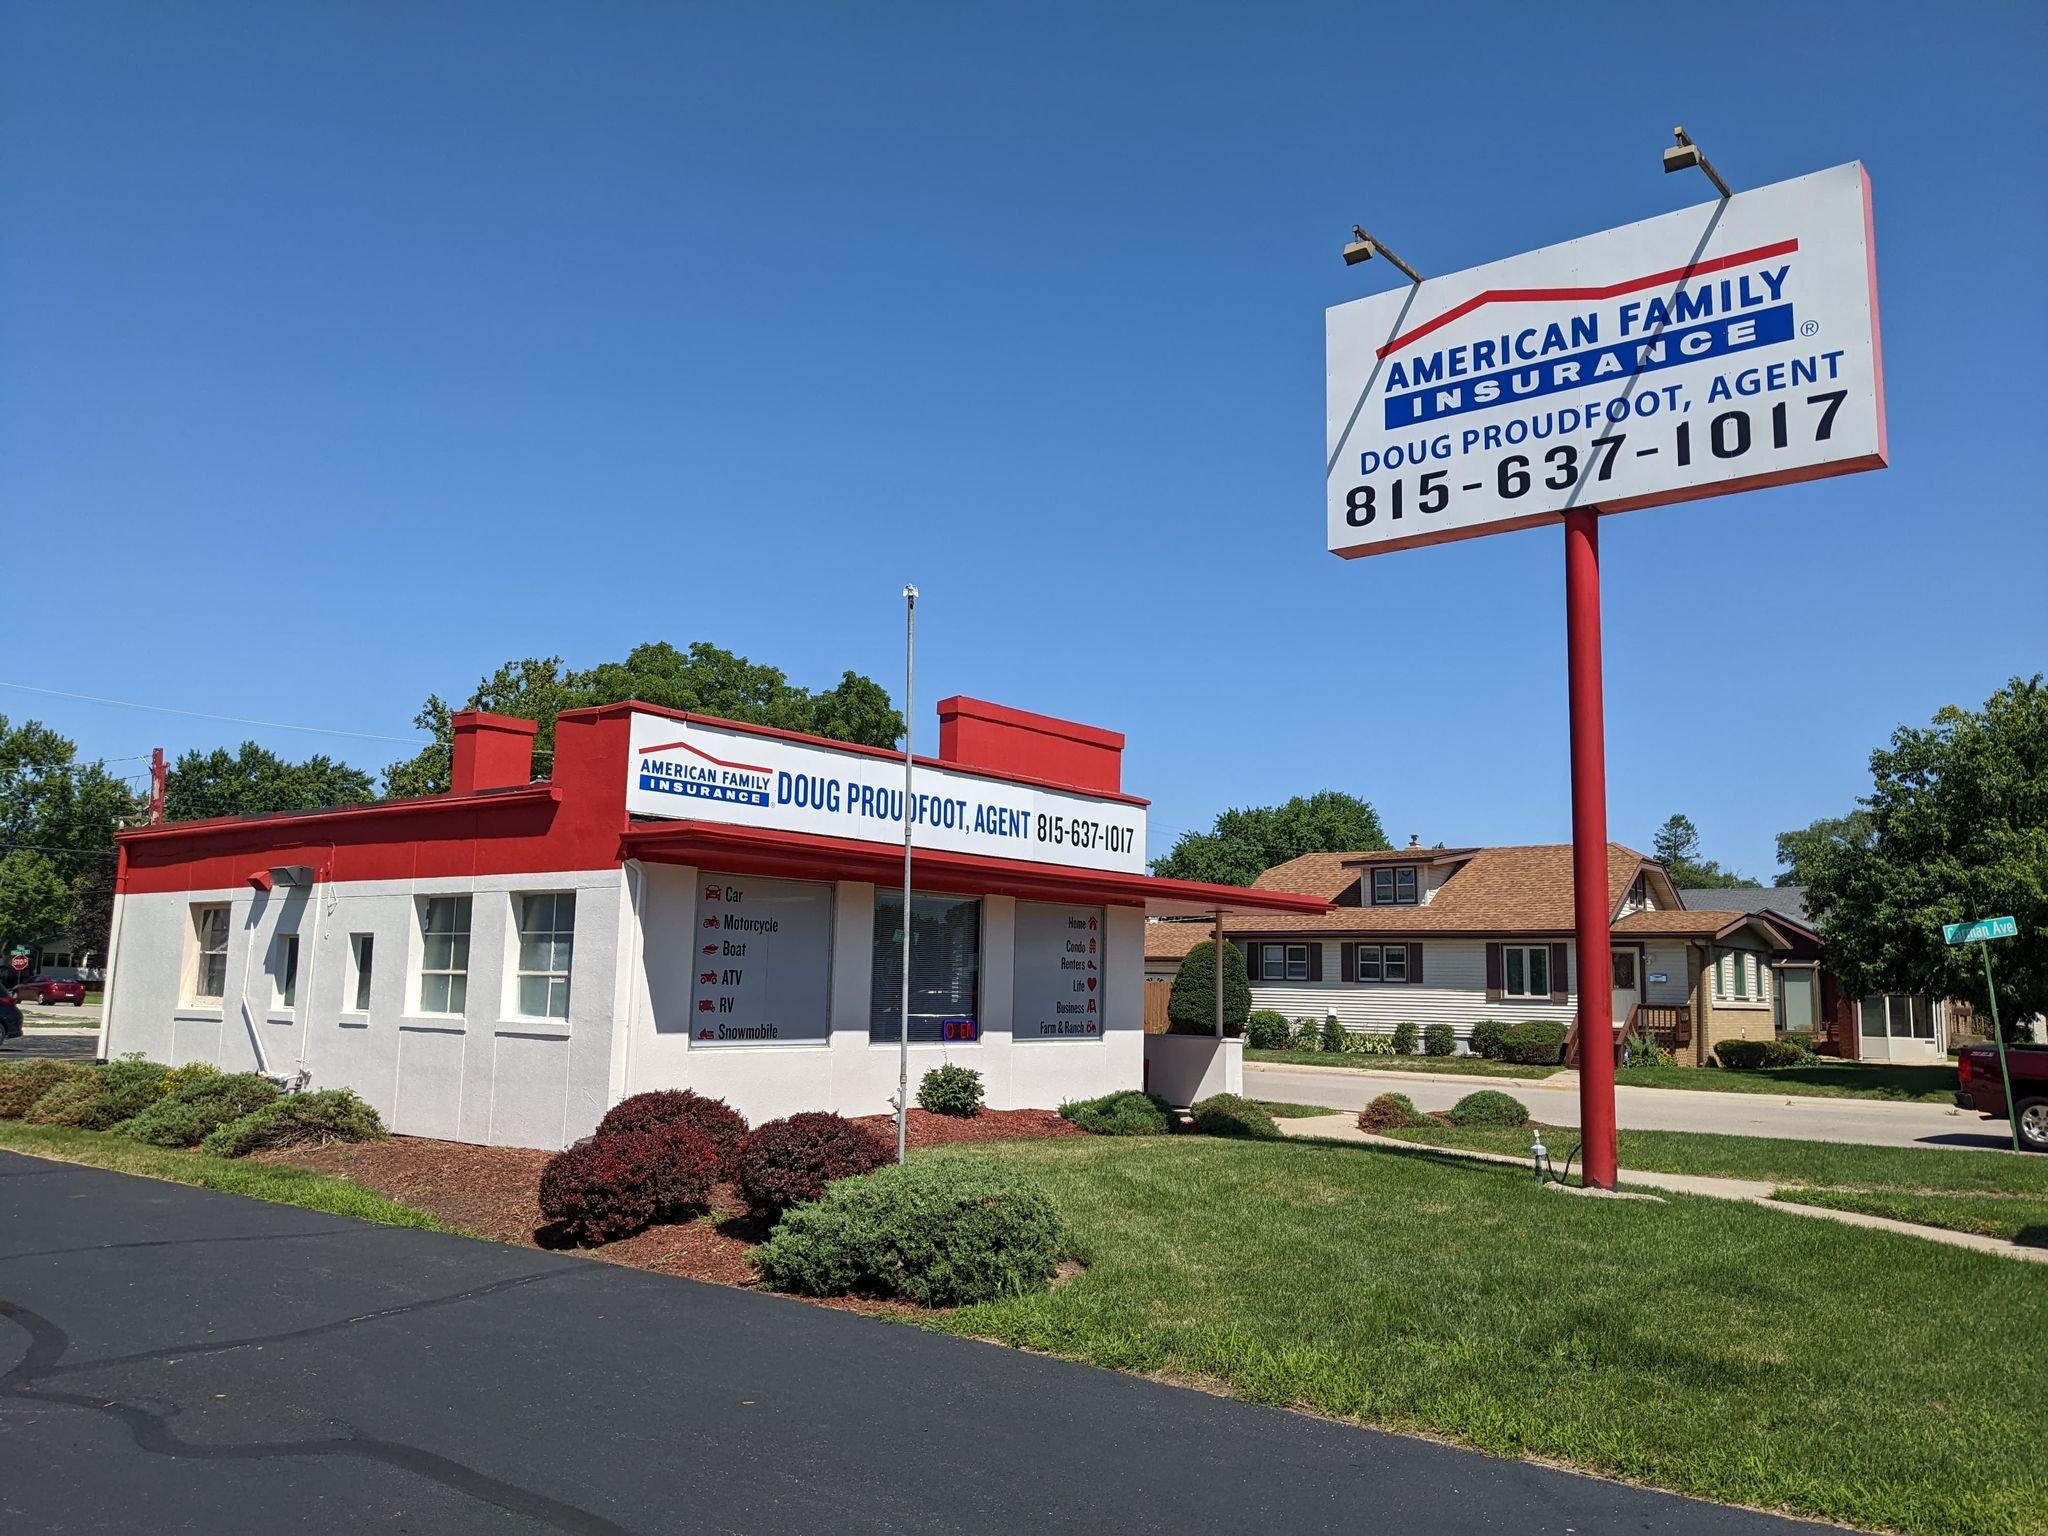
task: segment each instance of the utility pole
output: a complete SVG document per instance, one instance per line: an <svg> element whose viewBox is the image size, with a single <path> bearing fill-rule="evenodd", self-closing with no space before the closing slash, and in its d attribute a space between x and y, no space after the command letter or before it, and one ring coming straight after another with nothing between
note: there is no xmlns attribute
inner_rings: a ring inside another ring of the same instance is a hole
<svg viewBox="0 0 2048 1536"><path fill-rule="evenodd" d="M167 772L163 749L157 747L152 749L151 760L147 820L150 825L163 823L167 788Z"/></svg>
<svg viewBox="0 0 2048 1536"><path fill-rule="evenodd" d="M914 760L912 745L914 726L914 646L916 601L919 595L915 585L906 585L902 591L906 604L906 668L904 750L904 839L903 862L901 990L899 1026L899 1078L896 1106L897 1157L899 1164L907 1162L908 1050L909 1039L912 949L912 859L914 816L913 788Z"/></svg>

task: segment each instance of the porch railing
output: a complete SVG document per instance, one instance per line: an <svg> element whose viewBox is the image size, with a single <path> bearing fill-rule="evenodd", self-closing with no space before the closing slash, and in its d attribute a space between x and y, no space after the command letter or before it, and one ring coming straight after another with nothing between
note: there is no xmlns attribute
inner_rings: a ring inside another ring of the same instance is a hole
<svg viewBox="0 0 2048 1536"><path fill-rule="evenodd" d="M1683 1005L1665 1005L1637 1004L1632 1010L1623 1035L1647 1035L1660 1051L1672 1051L1690 1045L1692 1036L1690 1009Z"/></svg>

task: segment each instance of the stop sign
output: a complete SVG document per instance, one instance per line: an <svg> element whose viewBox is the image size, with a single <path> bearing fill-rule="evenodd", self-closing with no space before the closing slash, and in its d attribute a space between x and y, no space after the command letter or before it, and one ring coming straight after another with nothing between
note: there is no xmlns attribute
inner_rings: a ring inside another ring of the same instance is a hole
<svg viewBox="0 0 2048 1536"><path fill-rule="evenodd" d="M29 965L29 957L25 955L13 955L9 962L12 969L18 973L26 970Z"/></svg>

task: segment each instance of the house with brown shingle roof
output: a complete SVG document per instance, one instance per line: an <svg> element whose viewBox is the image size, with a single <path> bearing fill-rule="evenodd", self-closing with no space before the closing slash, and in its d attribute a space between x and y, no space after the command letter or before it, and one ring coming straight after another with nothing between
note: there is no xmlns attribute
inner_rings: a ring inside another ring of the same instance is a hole
<svg viewBox="0 0 2048 1536"><path fill-rule="evenodd" d="M1255 1008L1271 1008L1295 1020L1334 1017L1349 1031L1391 1035L1399 1022L1452 1024L1463 1050L1478 1022L1546 1019L1569 1025L1576 1019L1578 983L1571 846L1553 845L1440 848L1302 855L1265 871L1255 887L1315 895L1334 905L1311 916L1247 915L1225 920L1225 936L1245 954ZM1612 916L1614 1025L1649 1033L1681 1063L1704 1064L1720 1039L1773 1037L1772 966L1790 943L1768 913L1686 906L1660 863L1620 844L1609 844L1607 894ZM1181 957L1211 933L1207 926L1161 922L1146 927L1147 975L1170 978Z"/></svg>

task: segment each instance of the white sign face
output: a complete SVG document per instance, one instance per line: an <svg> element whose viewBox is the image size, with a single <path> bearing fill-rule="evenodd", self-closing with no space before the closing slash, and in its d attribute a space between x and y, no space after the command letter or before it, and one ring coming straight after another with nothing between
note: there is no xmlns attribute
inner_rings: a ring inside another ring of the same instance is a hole
<svg viewBox="0 0 2048 1536"><path fill-rule="evenodd" d="M1327 547L1347 558L1543 524L1578 506L1616 511L1885 466L1886 446L1868 177L1856 162L1332 308L1327 313Z"/></svg>
<svg viewBox="0 0 2048 1536"><path fill-rule="evenodd" d="M1103 909L1019 902L1016 907L1012 1039L1018 1041L1101 1039Z"/></svg>
<svg viewBox="0 0 2048 1536"><path fill-rule="evenodd" d="M632 715L626 810L632 815L711 821L902 845L904 795L902 762L894 760L638 713ZM1117 872L1145 873L1145 810L1141 805L1069 791L1045 789L918 763L913 788L917 847Z"/></svg>
<svg viewBox="0 0 2048 1536"><path fill-rule="evenodd" d="M692 1047L825 1042L829 1034L829 991L832 938L832 888L827 885L700 872L692 944L695 951L690 1037Z"/></svg>

